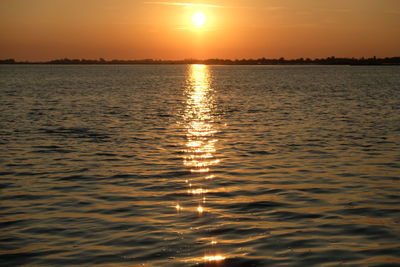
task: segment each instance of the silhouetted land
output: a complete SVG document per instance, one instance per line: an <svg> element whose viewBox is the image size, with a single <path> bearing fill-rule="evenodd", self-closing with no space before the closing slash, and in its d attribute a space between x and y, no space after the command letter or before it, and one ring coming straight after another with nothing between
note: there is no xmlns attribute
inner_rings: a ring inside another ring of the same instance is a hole
<svg viewBox="0 0 400 267"><path fill-rule="evenodd" d="M287 59L284 58L274 59L261 58L257 59L238 59L234 60L228 59L215 59L199 60L195 59L175 60L157 60L153 59L133 60L119 60L115 59L111 60L106 60L102 58L98 59L70 59L66 58L40 62L18 61L11 59L0 60L0 64L197 64L220 65L400 65L400 57L372 58L339 58L331 56L333 57L311 59L309 58Z"/></svg>

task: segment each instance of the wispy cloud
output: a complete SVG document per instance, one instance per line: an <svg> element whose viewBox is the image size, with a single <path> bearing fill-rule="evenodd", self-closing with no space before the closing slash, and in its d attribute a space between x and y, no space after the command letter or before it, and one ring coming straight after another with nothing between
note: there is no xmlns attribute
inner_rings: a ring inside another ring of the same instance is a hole
<svg viewBox="0 0 400 267"><path fill-rule="evenodd" d="M175 30L182 31L195 31L197 30L192 27L178 27L176 28L175 29ZM212 28L209 27L207 28L202 29L202 31L208 31L206 32L214 31L218 31L223 29L221 28L214 28L216 27Z"/></svg>
<svg viewBox="0 0 400 267"><path fill-rule="evenodd" d="M284 6L271 6L264 8L269 11L277 11L286 9L286 7Z"/></svg>
<svg viewBox="0 0 400 267"><path fill-rule="evenodd" d="M351 9L339 8L321 8L317 10L321 11L335 13L350 13L351 11Z"/></svg>
<svg viewBox="0 0 400 267"><path fill-rule="evenodd" d="M144 2L145 4L160 5L178 6L189 7L195 7L212 8L238 8L240 7L228 6L219 5L200 3L195 3L177 2L163 2L159 1L161 2Z"/></svg>

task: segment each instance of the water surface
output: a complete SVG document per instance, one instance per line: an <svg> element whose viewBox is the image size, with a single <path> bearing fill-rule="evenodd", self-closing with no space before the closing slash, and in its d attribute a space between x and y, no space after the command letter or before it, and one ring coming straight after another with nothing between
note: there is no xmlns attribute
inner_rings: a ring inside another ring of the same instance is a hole
<svg viewBox="0 0 400 267"><path fill-rule="evenodd" d="M181 266L204 265L233 266L398 266L400 262L400 74L399 67L299 66L139 66L98 66L2 65L0 69L0 145L0 264L5 266L114 265Z"/></svg>

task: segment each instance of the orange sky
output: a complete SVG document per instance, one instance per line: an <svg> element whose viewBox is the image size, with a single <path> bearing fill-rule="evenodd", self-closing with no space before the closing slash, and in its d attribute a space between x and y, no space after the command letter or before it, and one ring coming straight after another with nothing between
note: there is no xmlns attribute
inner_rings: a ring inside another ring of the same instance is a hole
<svg viewBox="0 0 400 267"><path fill-rule="evenodd" d="M185 0L179 1L133 0L0 0L0 59L13 58L20 60L46 60L65 57L72 58L138 59L149 58L161 59L210 58L284 58L342 56L348 57L375 56L400 56L400 0L213 0L201 1ZM199 9L207 16L207 23L203 28L195 28L190 17Z"/></svg>

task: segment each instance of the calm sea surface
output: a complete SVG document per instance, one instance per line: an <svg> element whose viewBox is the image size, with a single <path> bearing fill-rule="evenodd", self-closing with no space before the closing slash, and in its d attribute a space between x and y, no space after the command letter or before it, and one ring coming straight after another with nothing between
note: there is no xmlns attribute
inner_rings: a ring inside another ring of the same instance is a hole
<svg viewBox="0 0 400 267"><path fill-rule="evenodd" d="M140 66L100 66L1 65L0 70L0 266L55 266L65 265L150 266L338 266L400 266L400 67L300 66Z"/></svg>

